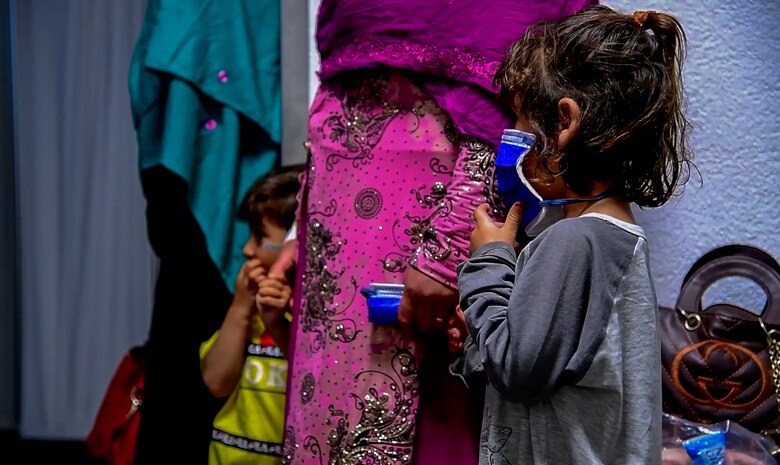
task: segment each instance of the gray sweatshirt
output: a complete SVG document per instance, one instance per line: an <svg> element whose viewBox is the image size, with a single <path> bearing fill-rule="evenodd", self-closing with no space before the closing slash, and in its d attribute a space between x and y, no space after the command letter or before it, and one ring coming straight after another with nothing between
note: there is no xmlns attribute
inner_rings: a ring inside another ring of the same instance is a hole
<svg viewBox="0 0 780 465"><path fill-rule="evenodd" d="M650 274L647 242L641 228L603 215L591 214L556 222L525 247L519 255L506 243L487 243L459 268L460 301L471 335L466 342L463 356L451 367L453 373L464 378L467 384L481 383L486 392L479 465L661 464L661 368L656 295Z"/></svg>

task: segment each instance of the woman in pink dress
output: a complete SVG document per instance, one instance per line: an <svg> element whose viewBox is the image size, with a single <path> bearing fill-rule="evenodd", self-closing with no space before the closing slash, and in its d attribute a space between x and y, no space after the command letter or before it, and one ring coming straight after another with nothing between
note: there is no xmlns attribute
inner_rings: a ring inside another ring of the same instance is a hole
<svg viewBox="0 0 780 465"><path fill-rule="evenodd" d="M322 66L320 87L311 106L309 129L311 155L301 195L298 240L297 298L291 346L287 423L283 463L305 465L476 464L481 405L447 371L448 360L445 333L448 318L457 303L456 266L467 258L473 208L487 201L498 217L501 213L493 195L492 163L497 139L510 122L496 102L492 79L508 45L523 33L528 24L573 13L593 1L427 0L323 0L319 11L317 37ZM399 314L400 330L374 327L368 320L366 301L359 290L374 282L406 284Z"/></svg>

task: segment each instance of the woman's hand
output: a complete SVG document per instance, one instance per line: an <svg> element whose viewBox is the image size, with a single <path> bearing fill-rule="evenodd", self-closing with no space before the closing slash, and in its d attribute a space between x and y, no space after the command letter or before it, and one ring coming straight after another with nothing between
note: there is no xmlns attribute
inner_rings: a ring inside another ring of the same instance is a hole
<svg viewBox="0 0 780 465"><path fill-rule="evenodd" d="M457 291L444 285L414 268L409 267L404 282L404 291L399 309L398 318L400 327L405 336L411 339L416 331L427 332L432 330L444 332L447 328L449 317L458 302L458 296Z"/></svg>
<svg viewBox="0 0 780 465"><path fill-rule="evenodd" d="M280 274L293 281L295 277L291 275L296 265L297 255L297 240L289 240L284 243L282 250L272 266L269 268L269 274Z"/></svg>

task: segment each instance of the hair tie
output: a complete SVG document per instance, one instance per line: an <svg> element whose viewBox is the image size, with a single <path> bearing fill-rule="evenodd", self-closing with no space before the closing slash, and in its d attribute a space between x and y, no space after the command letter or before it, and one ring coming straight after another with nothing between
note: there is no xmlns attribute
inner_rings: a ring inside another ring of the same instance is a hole
<svg viewBox="0 0 780 465"><path fill-rule="evenodd" d="M653 11L647 10L643 11L635 11L633 14L633 18L634 22L641 28L644 28L644 24L651 12Z"/></svg>

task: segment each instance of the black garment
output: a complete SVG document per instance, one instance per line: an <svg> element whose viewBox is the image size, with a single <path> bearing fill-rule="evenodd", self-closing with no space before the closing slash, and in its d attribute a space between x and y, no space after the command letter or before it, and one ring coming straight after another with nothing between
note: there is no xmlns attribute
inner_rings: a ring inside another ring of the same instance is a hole
<svg viewBox="0 0 780 465"><path fill-rule="evenodd" d="M220 326L232 300L232 295L207 251L205 237L191 211L186 198L188 184L182 179L160 165L141 172L141 180L147 203L146 217L149 240L160 261L151 324L147 346L147 360L144 399L135 458L135 465L186 463L190 465L207 464L212 421L224 401L213 397L203 383L200 372L199 348Z"/></svg>

